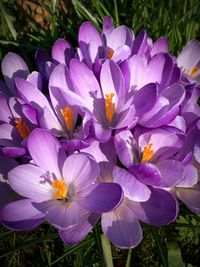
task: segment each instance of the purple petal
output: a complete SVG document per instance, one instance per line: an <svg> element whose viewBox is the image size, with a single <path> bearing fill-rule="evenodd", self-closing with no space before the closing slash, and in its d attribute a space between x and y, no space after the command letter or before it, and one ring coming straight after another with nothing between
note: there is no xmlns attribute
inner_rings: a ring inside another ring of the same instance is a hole
<svg viewBox="0 0 200 267"><path fill-rule="evenodd" d="M119 64L123 61L127 59L131 54L131 50L127 45L123 45L123 46L116 49L113 54L112 59L115 62Z"/></svg>
<svg viewBox="0 0 200 267"><path fill-rule="evenodd" d="M106 212L110 211L118 206L122 200L123 196L123 193L121 188L118 184L114 183L94 183L96 184L91 184L90 186L79 193L75 196L75 200L80 206L93 212L99 213Z"/></svg>
<svg viewBox="0 0 200 267"><path fill-rule="evenodd" d="M40 90L42 90L42 85L43 87L42 81L42 77L40 73L35 71L32 72L32 73L28 75L27 80L29 82L39 89Z"/></svg>
<svg viewBox="0 0 200 267"><path fill-rule="evenodd" d="M8 183L5 182L1 182L0 180L0 210L7 204L14 201L18 200L20 197L13 191ZM5 180L1 179L2 178L0 175L0 179L3 181ZM1 218L1 214L0 216Z"/></svg>
<svg viewBox="0 0 200 267"><path fill-rule="evenodd" d="M25 148L21 147L5 147L1 149L4 155L10 158L15 158L20 157L26 154L27 154L27 150Z"/></svg>
<svg viewBox="0 0 200 267"><path fill-rule="evenodd" d="M29 70L27 65L23 59L18 55L10 52L3 58L1 67L2 69L2 73L6 82L6 83L11 91L14 95L16 94L15 89L14 82L14 78L16 77L20 77L26 79L29 73Z"/></svg>
<svg viewBox="0 0 200 267"><path fill-rule="evenodd" d="M32 199L37 202L44 201L51 199L54 192L53 188L51 186L48 182L43 182L44 178L43 177L45 173L44 170L43 170L38 167L34 165L27 164L25 165L20 165L11 170L8 174L8 178L11 188L19 194L25 197Z"/></svg>
<svg viewBox="0 0 200 267"><path fill-rule="evenodd" d="M113 211L114 212L104 213L102 216L102 229L105 234L110 241L116 246L124 249L125 248L131 248L136 246L141 242L142 238L142 230L140 225L135 215L129 207L129 202L124 201L120 206L120 207Z"/></svg>
<svg viewBox="0 0 200 267"><path fill-rule="evenodd" d="M133 201L142 202L148 200L151 194L151 192L148 187L136 179L135 176L126 170L118 167L115 167L113 171L113 173L114 181L119 184L122 188L124 193L124 196Z"/></svg>
<svg viewBox="0 0 200 267"><path fill-rule="evenodd" d="M6 179L7 179L7 174L9 170L10 172L10 170L18 165L17 161L16 161L13 159L12 159L5 157L4 156L0 154L0 181Z"/></svg>
<svg viewBox="0 0 200 267"><path fill-rule="evenodd" d="M112 17L108 16L106 16L103 21L103 25L101 26L103 26L102 33L106 36L107 36L113 31L114 27Z"/></svg>
<svg viewBox="0 0 200 267"><path fill-rule="evenodd" d="M63 39L59 38L54 44L52 48L52 58L58 63L62 63L68 65L73 55L71 44L67 41Z"/></svg>
<svg viewBox="0 0 200 267"><path fill-rule="evenodd" d="M188 164L188 165L184 167L185 171L183 179L182 179L177 183L176 187L183 187L187 188L188 186L188 188L193 186L194 185L198 182L198 173L197 168L195 168L192 164Z"/></svg>
<svg viewBox="0 0 200 267"><path fill-rule="evenodd" d="M184 177L184 169L183 165L179 161L173 160L169 159L171 160L164 160L160 162L157 163L156 166L158 169L161 175L161 179L162 179L160 187L172 187L179 183Z"/></svg>
<svg viewBox="0 0 200 267"><path fill-rule="evenodd" d="M17 129L11 125L9 124L3 123L5 124L0 124L0 145L3 146L19 146L19 143L20 145L22 139L21 138Z"/></svg>
<svg viewBox="0 0 200 267"><path fill-rule="evenodd" d="M200 214L200 188L199 183L192 188L181 188L177 190L177 195L184 203L188 208L188 209L197 214Z"/></svg>
<svg viewBox="0 0 200 267"><path fill-rule="evenodd" d="M16 230L23 231L31 230L35 228L41 224L44 220L44 215L41 214L38 210L34 208L29 199L24 199L13 202L9 204L4 207L1 213L1 218L2 222L4 225L12 230Z"/></svg>
<svg viewBox="0 0 200 267"><path fill-rule="evenodd" d="M132 202L132 209L138 218L140 220L148 224L159 226L166 225L170 223L175 220L178 214L178 205L174 197L169 193L164 190L161 189L151 188L151 195L150 199L145 202L138 203L136 202Z"/></svg>
<svg viewBox="0 0 200 267"><path fill-rule="evenodd" d="M137 116L141 116L145 113L149 111L154 106L157 99L157 88L156 84L152 83L146 85L139 90L134 92L134 105L136 110L136 114Z"/></svg>
<svg viewBox="0 0 200 267"><path fill-rule="evenodd" d="M11 121L12 117L12 116L8 103L8 99L5 97L0 95L0 123L4 122L9 123Z"/></svg>
<svg viewBox="0 0 200 267"><path fill-rule="evenodd" d="M83 219L87 219L88 215L88 211L82 208L73 201L65 202L64 202L57 200L50 200L45 202L37 203L32 203L34 207L44 214L45 214L45 219L55 227L62 230L62 228L66 228L67 227L72 226L78 223Z"/></svg>
<svg viewBox="0 0 200 267"><path fill-rule="evenodd" d="M85 238L87 234L91 231L94 226L98 221L100 217L100 215L93 213L91 213L87 219L79 221L78 223L66 229L60 230L59 229L59 234L64 243L68 245L72 245L78 243Z"/></svg>
<svg viewBox="0 0 200 267"><path fill-rule="evenodd" d="M124 45L127 45L131 50L132 46L133 36L131 31L126 26L122 25L113 30L107 37L107 46L115 51L118 47L120 47Z"/></svg>
<svg viewBox="0 0 200 267"><path fill-rule="evenodd" d="M150 51L151 58L152 57L157 54L162 52L163 53L168 53L169 49L169 42L167 38L165 37L161 37L155 41L151 49L151 53Z"/></svg>
<svg viewBox="0 0 200 267"><path fill-rule="evenodd" d="M65 179L67 185L70 186L70 185L74 187L74 191L77 192L81 191L85 188L86 188L94 182L98 176L99 172L99 168L97 163L90 157L86 154L80 153L79 154L75 154L70 156L65 160L62 171L62 175L63 179Z"/></svg>
<svg viewBox="0 0 200 267"><path fill-rule="evenodd" d="M133 43L132 51L132 55L139 54L137 55L141 55L143 54L147 44L147 35L145 30L141 30L139 34L136 37Z"/></svg>
<svg viewBox="0 0 200 267"><path fill-rule="evenodd" d="M51 133L46 130L42 129L35 129L31 134L28 139L28 149L32 158L36 165L40 166L44 171L48 171L52 172L58 179L60 176L60 165L62 166L63 163L66 157L64 150L59 142Z"/></svg>
<svg viewBox="0 0 200 267"><path fill-rule="evenodd" d="M23 105L22 107L22 111L25 117L33 124L37 125L38 123L37 117L37 113L35 109L32 106L28 105Z"/></svg>
<svg viewBox="0 0 200 267"><path fill-rule="evenodd" d="M139 180L143 183L147 184L148 185L159 186L157 187L161 186L162 178L161 174L156 166L150 163L139 163L137 164L133 164L129 169L136 177Z"/></svg>
<svg viewBox="0 0 200 267"><path fill-rule="evenodd" d="M84 22L81 26L79 30L78 37L79 46L82 52L85 53L87 48L87 45L92 41L94 41L97 45L98 46L102 46L102 41L100 35L100 34L93 24L90 22Z"/></svg>

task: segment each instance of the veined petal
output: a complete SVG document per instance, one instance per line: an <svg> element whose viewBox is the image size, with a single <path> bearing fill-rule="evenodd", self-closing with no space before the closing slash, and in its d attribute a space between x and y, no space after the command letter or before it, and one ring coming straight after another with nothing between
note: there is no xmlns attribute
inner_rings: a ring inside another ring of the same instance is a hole
<svg viewBox="0 0 200 267"><path fill-rule="evenodd" d="M124 201L118 208L111 212L105 213L102 216L102 229L105 234L110 241L116 246L122 248L132 248L136 246L141 242L142 238L142 230L136 216L133 212L129 207L129 203L128 201Z"/></svg>
<svg viewBox="0 0 200 267"><path fill-rule="evenodd" d="M42 129L35 129L31 134L28 139L27 145L28 147L29 152L35 164L36 164L40 167L45 171L48 171L52 173L57 177L55 178L60 178L61 176L61 172L60 172L63 163L66 158L66 156L64 150L59 142L49 131Z"/></svg>

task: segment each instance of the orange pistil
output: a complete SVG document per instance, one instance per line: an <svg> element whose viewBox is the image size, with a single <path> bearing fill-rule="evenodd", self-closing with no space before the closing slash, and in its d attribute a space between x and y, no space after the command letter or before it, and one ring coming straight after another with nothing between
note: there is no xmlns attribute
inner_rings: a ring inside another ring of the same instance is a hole
<svg viewBox="0 0 200 267"><path fill-rule="evenodd" d="M200 69L199 67L195 66L189 74L192 78L194 78L196 74Z"/></svg>
<svg viewBox="0 0 200 267"><path fill-rule="evenodd" d="M15 120L16 128L17 128L19 133L22 138L23 139L27 138L31 132L31 131L28 126L27 126L25 122L24 123L20 117L19 119L17 119Z"/></svg>
<svg viewBox="0 0 200 267"><path fill-rule="evenodd" d="M72 107L64 107L66 108L60 109L60 110L65 122L66 126L68 130L72 130L74 126L73 119L73 112Z"/></svg>
<svg viewBox="0 0 200 267"><path fill-rule="evenodd" d="M55 199L61 199L66 197L67 195L67 187L64 180L63 179L61 180L56 180L50 185L56 190L58 191L53 195L54 200Z"/></svg>
<svg viewBox="0 0 200 267"><path fill-rule="evenodd" d="M151 143L149 144L148 145L144 147L144 149L141 162L144 163L148 162L152 157L154 153L154 150L151 150L152 145Z"/></svg>
<svg viewBox="0 0 200 267"><path fill-rule="evenodd" d="M111 59L114 53L114 50L110 48L108 51L108 58Z"/></svg>
<svg viewBox="0 0 200 267"><path fill-rule="evenodd" d="M105 99L106 97L105 101L106 117L109 122L111 122L112 119L115 111L115 103L112 102L112 98L113 98L115 94L113 93L109 93L111 94L105 94Z"/></svg>

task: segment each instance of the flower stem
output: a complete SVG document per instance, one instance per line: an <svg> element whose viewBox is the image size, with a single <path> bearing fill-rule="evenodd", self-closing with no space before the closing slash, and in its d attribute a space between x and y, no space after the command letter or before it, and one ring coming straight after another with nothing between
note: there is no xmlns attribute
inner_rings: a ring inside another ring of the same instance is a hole
<svg viewBox="0 0 200 267"><path fill-rule="evenodd" d="M94 228L95 238L95 240L99 253L101 264L102 267L105 267L105 264L103 254L101 242L100 232L98 228L98 226L97 224Z"/></svg>
<svg viewBox="0 0 200 267"><path fill-rule="evenodd" d="M130 249L129 248L126 262L126 266L124 267L130 267L131 260L132 254L132 249Z"/></svg>
<svg viewBox="0 0 200 267"><path fill-rule="evenodd" d="M113 264L112 255L110 243L104 234L102 234L101 237L101 241L103 252L104 259L105 265L107 267L114 267Z"/></svg>

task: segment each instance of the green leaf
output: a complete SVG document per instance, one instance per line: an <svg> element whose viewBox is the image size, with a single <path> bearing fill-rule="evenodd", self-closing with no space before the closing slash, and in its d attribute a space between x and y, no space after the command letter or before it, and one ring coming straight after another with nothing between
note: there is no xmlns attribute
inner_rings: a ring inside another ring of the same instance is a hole
<svg viewBox="0 0 200 267"><path fill-rule="evenodd" d="M180 249L176 242L169 242L168 247L168 262L170 267L182 267L184 266L181 253Z"/></svg>
<svg viewBox="0 0 200 267"><path fill-rule="evenodd" d="M152 227L152 232L154 236L155 242L158 249L158 252L160 256L160 258L164 267L168 267L168 259L167 261L166 251L163 245L158 232L158 228L154 227Z"/></svg>

